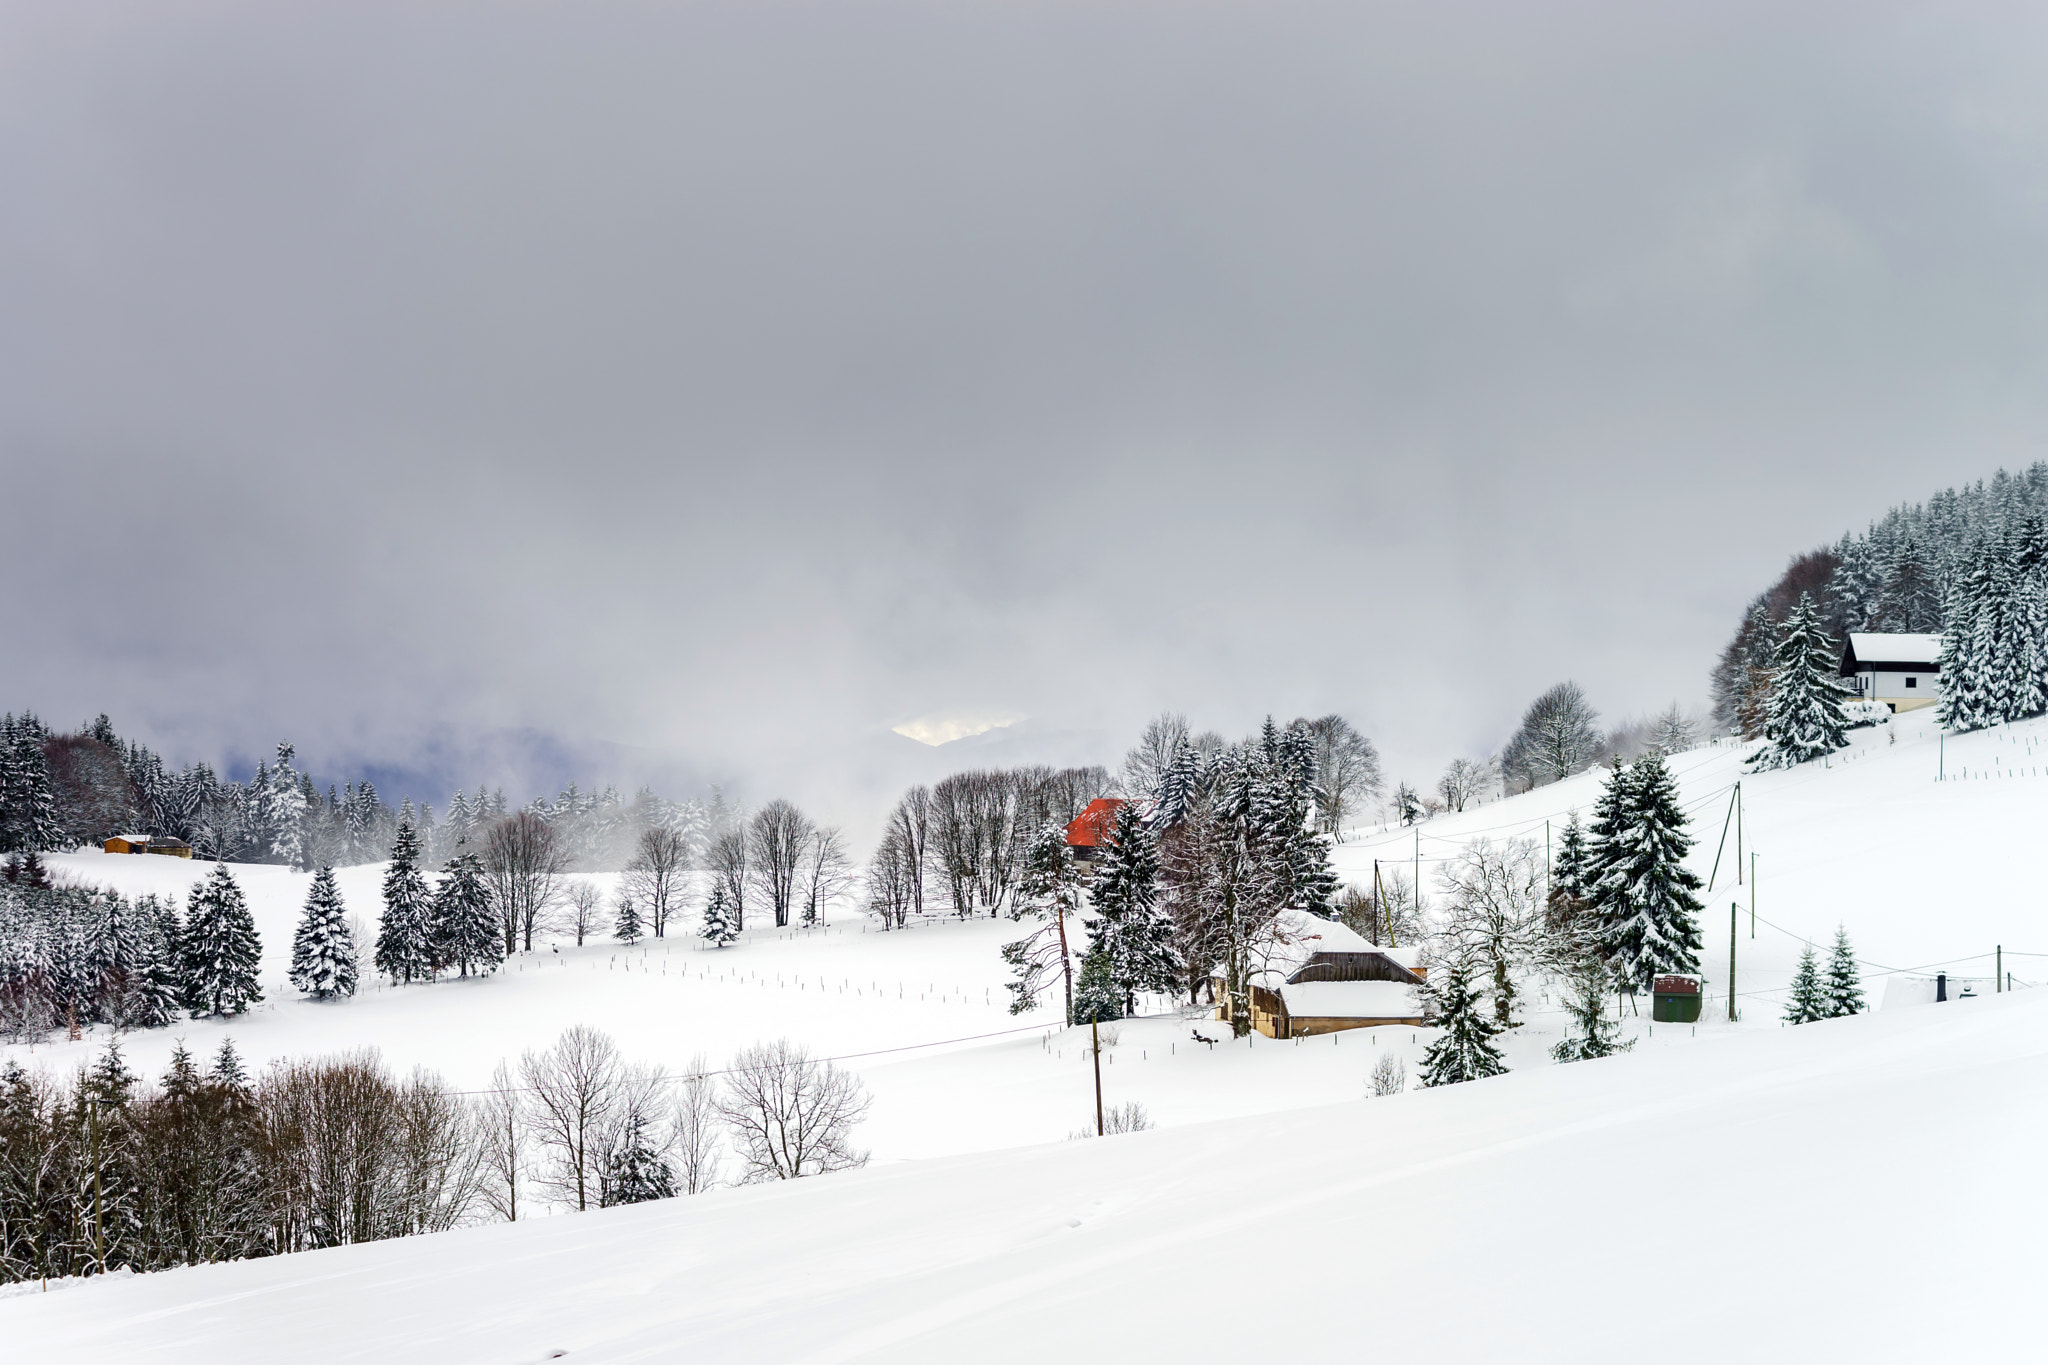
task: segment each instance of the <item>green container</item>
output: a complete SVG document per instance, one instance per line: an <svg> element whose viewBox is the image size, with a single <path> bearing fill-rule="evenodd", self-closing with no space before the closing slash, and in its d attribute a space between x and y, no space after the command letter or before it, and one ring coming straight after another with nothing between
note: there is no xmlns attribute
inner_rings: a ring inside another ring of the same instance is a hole
<svg viewBox="0 0 2048 1365"><path fill-rule="evenodd" d="M1659 993L1654 996L1652 1017L1655 1022L1676 1023L1697 1023L1701 1017L1702 995L1696 992L1687 994Z"/></svg>

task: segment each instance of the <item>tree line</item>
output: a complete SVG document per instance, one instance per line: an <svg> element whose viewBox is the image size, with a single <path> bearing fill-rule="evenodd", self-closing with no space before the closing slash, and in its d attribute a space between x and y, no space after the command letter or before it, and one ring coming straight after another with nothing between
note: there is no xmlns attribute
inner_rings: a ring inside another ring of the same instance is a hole
<svg viewBox="0 0 2048 1365"><path fill-rule="evenodd" d="M455 791L439 818L430 804L407 797L392 806L368 780L319 789L298 766L294 745L282 742L245 783L224 779L204 761L174 771L149 747L120 737L104 713L75 733L57 734L31 713L0 717L0 855L97 844L117 834L138 832L187 842L200 857L233 862L282 864L302 870L384 861L402 824L410 827L425 857L437 863L448 860L510 814L528 814L549 827L560 854L578 870L617 870L630 860L645 830L666 828L699 849L736 815L716 793L710 802L665 800L644 787L629 801L614 786L587 792L572 784L554 799L538 797L512 812L502 790Z"/></svg>
<svg viewBox="0 0 2048 1365"><path fill-rule="evenodd" d="M499 1066L490 1089L466 1094L426 1070L396 1076L374 1051L276 1062L252 1079L229 1040L206 1068L179 1043L164 1074L151 1084L131 1072L114 1042L68 1082L30 1072L12 1059L0 1068L0 1282L159 1269L380 1240L553 1211L580 1211L698 1193L719 1185L808 1177L865 1163L851 1138L869 1103L859 1080L785 1040L750 1046L716 1072L699 1055L679 1077L628 1061L605 1033L579 1025L545 1048Z"/></svg>

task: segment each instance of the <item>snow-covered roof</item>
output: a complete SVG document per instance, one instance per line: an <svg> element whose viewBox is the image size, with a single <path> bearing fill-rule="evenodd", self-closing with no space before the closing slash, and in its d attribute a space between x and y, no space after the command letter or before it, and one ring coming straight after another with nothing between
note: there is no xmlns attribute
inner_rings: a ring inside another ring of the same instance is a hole
<svg viewBox="0 0 2048 1365"><path fill-rule="evenodd" d="M1414 988L1404 983L1385 981L1318 981L1282 985L1277 989L1290 1017L1297 1018L1390 1019L1416 1019L1424 1016L1424 1007Z"/></svg>
<svg viewBox="0 0 2048 1365"><path fill-rule="evenodd" d="M124 833L112 837L131 843L146 843L152 836L146 834L132 833Z"/></svg>
<svg viewBox="0 0 2048 1365"><path fill-rule="evenodd" d="M1320 953L1376 953L1411 971L1419 965L1420 949L1375 946L1356 931L1338 921L1326 920L1297 909L1283 910L1275 922L1274 946L1265 958L1254 966L1253 981L1269 989L1275 989Z"/></svg>
<svg viewBox="0 0 2048 1365"><path fill-rule="evenodd" d="M1937 666L1942 637L1938 634L1909 633L1851 632L1848 637L1848 649L1856 662L1863 665L1882 664L1897 664L1933 667Z"/></svg>

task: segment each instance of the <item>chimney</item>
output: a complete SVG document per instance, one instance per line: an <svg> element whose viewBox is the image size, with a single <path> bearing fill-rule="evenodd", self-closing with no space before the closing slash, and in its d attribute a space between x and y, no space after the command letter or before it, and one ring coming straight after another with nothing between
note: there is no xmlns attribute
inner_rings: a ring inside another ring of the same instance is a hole
<svg viewBox="0 0 2048 1365"><path fill-rule="evenodd" d="M1947 998L1946 993L1946 973L1938 973L1936 980L1936 1002L1945 1002Z"/></svg>

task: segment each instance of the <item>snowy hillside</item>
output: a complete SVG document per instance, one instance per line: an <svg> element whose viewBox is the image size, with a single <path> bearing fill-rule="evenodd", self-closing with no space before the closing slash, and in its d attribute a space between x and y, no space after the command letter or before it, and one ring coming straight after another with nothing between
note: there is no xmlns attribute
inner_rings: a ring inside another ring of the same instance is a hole
<svg viewBox="0 0 2048 1365"><path fill-rule="evenodd" d="M717 952L688 934L638 945L548 946L489 979L406 986L369 985L354 1000L309 1003L284 982L290 934L311 877L270 866L238 868L264 941L264 1003L243 1019L189 1021L122 1039L136 1069L156 1075L178 1037L204 1056L229 1031L252 1063L374 1045L402 1069L424 1064L461 1086L483 1086L496 1062L548 1044L569 1024L592 1023L615 1034L627 1056L678 1070L700 1051L717 1063L751 1042L787 1035L858 1070L877 1100L859 1139L883 1162L1055 1140L1082 1126L1093 1108L1088 1069L1076 1034L1056 1035L1047 1016L1009 1016L997 946L1018 932L1008 921L943 922L885 935L851 917L818 931L759 930ZM1988 978L1995 944L2020 983L2048 976L2048 946L2048 910L2038 906L2033 831L2048 824L2048 722L1940 740L1926 711L1865 731L1827 766L1745 776L1742 745L1704 746L1671 761L1694 819L1694 868L1707 876L1734 781L1743 781L1745 853L1758 853L1757 938L1750 938L1748 886L1734 887L1732 832L1705 926L1710 1003L1698 1030L1630 1024L1648 1050L1684 1049L1730 1029L1724 1020L1729 902L1739 898L1738 979L1745 1030L1776 1031L1782 993L1805 937L1824 942L1845 923L1866 963L1872 1004L1882 1001L1886 968L1923 968ZM1110 1102L1140 1101L1162 1127L1358 1098L1377 1050L1401 1054L1412 1076L1429 1033L1389 1030L1295 1042L1195 1043L1191 1021L1173 1017L1122 1023L1105 1072ZM1594 773L1402 831L1357 831L1334 855L1347 879L1369 885L1374 857L1405 873L1420 843L1425 896L1441 863L1472 839L1541 838L1573 808L1589 811L1601 778ZM130 891L185 891L207 866L170 859L84 853L51 859L66 874ZM1514 1068L1543 1067L1565 1021L1536 1000L1506 1050ZM338 873L351 912L374 924L380 867L351 867ZM99 1044L93 1039L17 1051L36 1065L69 1071Z"/></svg>
<svg viewBox="0 0 2048 1365"><path fill-rule="evenodd" d="M2048 825L2048 720L2031 720L1943 740L1930 709L1850 732L1851 745L1826 762L1773 773L1747 773L1742 763L1755 746L1724 740L1671 758L1696 843L1689 863L1705 880L1713 866L1733 786L1742 783L1744 853L1756 853L1758 936L1750 938L1750 885L1736 885L1736 834L1730 829L1703 925L1709 990L1720 996L1712 1014L1724 1020L1730 903L1739 904L1738 989L1751 1023L1774 1017L1804 939L1826 946L1839 924L1846 927L1866 968L1866 991L1876 1004L1888 972L1922 970L1991 978L1998 945L2017 981L2048 981L2048 904L2042 903L2039 831ZM1435 870L1476 839L1544 841L1547 820L1553 839L1570 811L1589 817L1606 771L1597 769L1559 783L1405 829L1359 829L1335 852L1335 861L1347 880L1369 885L1376 858L1385 870L1411 875L1418 847L1425 901L1435 885Z"/></svg>
<svg viewBox="0 0 2048 1365"><path fill-rule="evenodd" d="M1969 1356L2029 1358L2041 1331L2032 1230L2048 1212L2035 1146L2048 1118L2048 991L1767 1031L1721 1032L1699 1047L1519 1073L1444 1089L1162 1131L938 1160L559 1218L108 1281L0 1302L11 1357L268 1365L272 1361L503 1362L664 1360L774 1362L1260 1359L1626 1360L1906 1360Z"/></svg>

